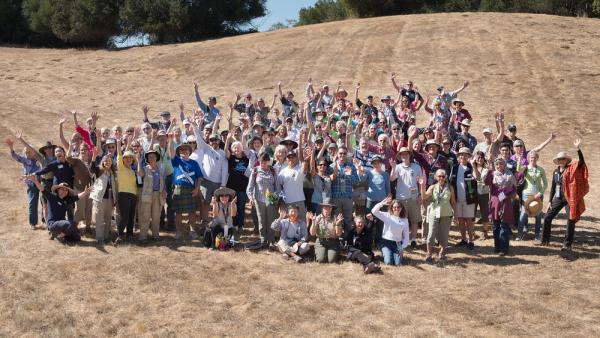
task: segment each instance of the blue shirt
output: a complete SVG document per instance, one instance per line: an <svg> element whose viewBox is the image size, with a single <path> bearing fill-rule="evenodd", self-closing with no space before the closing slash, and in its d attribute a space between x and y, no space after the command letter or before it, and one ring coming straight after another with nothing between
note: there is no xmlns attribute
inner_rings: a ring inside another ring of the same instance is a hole
<svg viewBox="0 0 600 338"><path fill-rule="evenodd" d="M69 184L70 187L73 187L74 176L74 172L72 168L68 162L61 162L55 161L47 165L45 168L44 168L34 173L37 175L42 175L50 172L54 173L53 184L56 185L63 182Z"/></svg>
<svg viewBox="0 0 600 338"><path fill-rule="evenodd" d="M48 202L48 212L47 219L48 223L58 221L65 220L67 213L69 205L77 201L78 200L78 196L69 195L64 199L59 198L56 194L43 189L42 193L46 198Z"/></svg>
<svg viewBox="0 0 600 338"><path fill-rule="evenodd" d="M23 171L24 175L28 175L36 172L41 169L40 168L37 161L34 159L29 159L26 157L20 155L13 151L11 151L11 157L16 161L22 164L23 166ZM26 184L30 187L36 186L29 180L25 180Z"/></svg>
<svg viewBox="0 0 600 338"><path fill-rule="evenodd" d="M353 190L353 185L357 183L359 179L356 169L352 163L347 163L338 168L338 174L336 178L331 185L332 194L332 198L352 198ZM348 175L345 174L345 170L346 166L351 168L351 173ZM330 166L330 171L334 171L333 170L338 163L332 163Z"/></svg>
<svg viewBox="0 0 600 338"><path fill-rule="evenodd" d="M365 171L365 176L368 183L367 200L372 201L378 202L384 200L391 192L390 177L389 173L384 171L380 173L378 173L373 170Z"/></svg>
<svg viewBox="0 0 600 338"><path fill-rule="evenodd" d="M159 191L160 189L160 171L158 170L152 170L153 182L153 191Z"/></svg>
<svg viewBox="0 0 600 338"><path fill-rule="evenodd" d="M212 108L211 108L202 101L199 94L197 92L195 96L198 105L205 115L204 119L205 123L212 123L215 119L216 117L219 113L219 109L213 106Z"/></svg>
<svg viewBox="0 0 600 338"><path fill-rule="evenodd" d="M173 185L177 185L186 186L194 188L196 180L203 177L199 166L197 162L193 160L185 160L181 159L177 154L171 161L173 168Z"/></svg>

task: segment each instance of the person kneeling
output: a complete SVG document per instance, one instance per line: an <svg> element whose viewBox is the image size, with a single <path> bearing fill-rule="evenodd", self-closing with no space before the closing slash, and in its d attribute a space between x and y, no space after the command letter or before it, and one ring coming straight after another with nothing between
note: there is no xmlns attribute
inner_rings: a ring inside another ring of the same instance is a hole
<svg viewBox="0 0 600 338"><path fill-rule="evenodd" d="M306 253L310 250L309 244L307 243L308 233L307 227L305 222L299 218L299 208L295 205L289 205L286 217L286 212L282 210L280 212L280 217L272 223L271 228L276 231L280 231L281 235L279 240L277 246L282 255L283 258L287 259L291 257L298 263L303 261L302 255Z"/></svg>
<svg viewBox="0 0 600 338"><path fill-rule="evenodd" d="M346 235L346 240L348 244L348 249L347 258L353 261L357 261L363 265L363 270L365 274L380 271L380 267L373 262L374 255L371 249L372 239L372 226L368 227L365 226L365 218L361 216L356 216L354 219L354 226Z"/></svg>
<svg viewBox="0 0 600 338"><path fill-rule="evenodd" d="M47 223L51 238L60 240L78 242L81 238L75 222L66 219L68 209L80 198L88 196L93 189L90 185L82 192L77 195L73 195L72 190L67 183L62 183L52 186L51 192L47 191L41 184L35 175L30 175L25 177L33 182L46 198L48 202Z"/></svg>
<svg viewBox="0 0 600 338"><path fill-rule="evenodd" d="M222 187L215 190L211 203L212 207L212 212L214 218L204 236L204 245L212 249L226 250L229 244L234 237L233 231L229 231L233 229L233 219L237 214L236 197L236 192L230 188Z"/></svg>
<svg viewBox="0 0 600 338"><path fill-rule="evenodd" d="M320 205L322 209L322 214L315 216L312 212L307 213L307 223L310 224L310 232L311 236L317 236L317 239L315 243L315 251L316 261L320 263L333 263L337 261L341 250L340 241L339 239L343 232L342 227L344 221L344 217L340 212L334 220L332 211L335 206L331 204L329 199L325 199Z"/></svg>

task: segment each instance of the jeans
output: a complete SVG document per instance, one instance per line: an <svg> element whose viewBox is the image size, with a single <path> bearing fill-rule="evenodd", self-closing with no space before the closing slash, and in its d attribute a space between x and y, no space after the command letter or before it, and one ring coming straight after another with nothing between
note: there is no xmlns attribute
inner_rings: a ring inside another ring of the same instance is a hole
<svg viewBox="0 0 600 338"><path fill-rule="evenodd" d="M51 234L56 235L64 234L66 240L73 241L80 241L80 235L77 227L74 222L66 220L61 220L57 221L48 221L48 230Z"/></svg>
<svg viewBox="0 0 600 338"><path fill-rule="evenodd" d="M322 209L320 205L321 204L315 203L311 203L312 209L312 210L315 214L316 215L320 214L322 210Z"/></svg>
<svg viewBox="0 0 600 338"><path fill-rule="evenodd" d="M169 175L165 177L166 192L167 190L166 210L167 226L170 227L174 226L175 213L172 206L173 201L172 196L173 196L173 192L172 179L173 175ZM160 226L164 228L165 211L163 209L161 212L161 219Z"/></svg>
<svg viewBox="0 0 600 338"><path fill-rule="evenodd" d="M550 238L551 232L552 221L558 214L563 207L566 207L567 217L569 216L568 203L564 199L558 198L552 198L549 210L545 216L543 226L542 242L548 243ZM575 221L568 218L566 232L564 241L564 245L571 246L574 238Z"/></svg>
<svg viewBox="0 0 600 338"><path fill-rule="evenodd" d="M382 253L384 260L384 264L389 265L401 265L401 259L400 254L402 251L402 246L394 241L389 240L381 238L378 245Z"/></svg>
<svg viewBox="0 0 600 338"><path fill-rule="evenodd" d="M233 219L233 225L239 229L241 230L243 228L245 215L245 207L247 199L247 195L245 191L236 191L236 195L237 199L236 204L237 209L237 213L235 217Z"/></svg>
<svg viewBox="0 0 600 338"><path fill-rule="evenodd" d="M133 236L133 230L136 210L137 200L137 196L131 193L118 192L118 204L120 215L120 219L118 225L118 233L121 237L125 232L125 228L127 231L127 237L129 238Z"/></svg>
<svg viewBox="0 0 600 338"><path fill-rule="evenodd" d="M510 225L502 221L498 220L494 220L493 225L493 231L495 251L500 252L508 253L509 248L509 244L511 233L511 229Z"/></svg>
<svg viewBox="0 0 600 338"><path fill-rule="evenodd" d="M520 213L518 229L518 235L520 236L527 233L528 219L528 215L523 204L522 204ZM539 213L535 218L535 239L541 239L541 233L542 219L543 213Z"/></svg>
<svg viewBox="0 0 600 338"><path fill-rule="evenodd" d="M29 225L34 226L38 224L38 216L39 194L39 190L34 186L27 188L28 202L28 207Z"/></svg>
<svg viewBox="0 0 600 338"><path fill-rule="evenodd" d="M352 229L353 225L353 215L352 213L353 203L352 199L348 198L334 198L333 203L336 207L335 212L337 214L342 213L344 218L344 231L347 233Z"/></svg>
<svg viewBox="0 0 600 338"><path fill-rule="evenodd" d="M376 217L374 217L373 225L374 227L374 239L375 243L378 243L381 238L382 234L383 225L383 221ZM366 210L365 214L366 214L370 213L373 207L381 201L375 201L367 200L366 203ZM381 210L383 211L387 211L388 207L387 206L383 206Z"/></svg>

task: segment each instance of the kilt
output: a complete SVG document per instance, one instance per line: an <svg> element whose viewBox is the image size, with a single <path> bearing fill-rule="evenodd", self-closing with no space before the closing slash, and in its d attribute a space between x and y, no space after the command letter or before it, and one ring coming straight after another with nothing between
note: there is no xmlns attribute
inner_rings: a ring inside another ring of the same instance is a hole
<svg viewBox="0 0 600 338"><path fill-rule="evenodd" d="M194 188L187 186L177 185L173 185L173 194L172 198L174 211L177 213L186 213L193 212L196 210L198 203L198 199L191 196Z"/></svg>

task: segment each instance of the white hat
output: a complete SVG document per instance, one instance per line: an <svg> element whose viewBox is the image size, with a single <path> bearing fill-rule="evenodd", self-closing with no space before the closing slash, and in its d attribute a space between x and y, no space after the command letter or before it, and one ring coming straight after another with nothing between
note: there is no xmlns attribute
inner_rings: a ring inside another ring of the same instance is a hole
<svg viewBox="0 0 600 338"><path fill-rule="evenodd" d="M195 135L188 135L186 139L186 142L196 142L197 140Z"/></svg>
<svg viewBox="0 0 600 338"><path fill-rule="evenodd" d="M483 129L483 134L489 134L487 133L491 134L493 133L492 129L488 127L487 127Z"/></svg>

